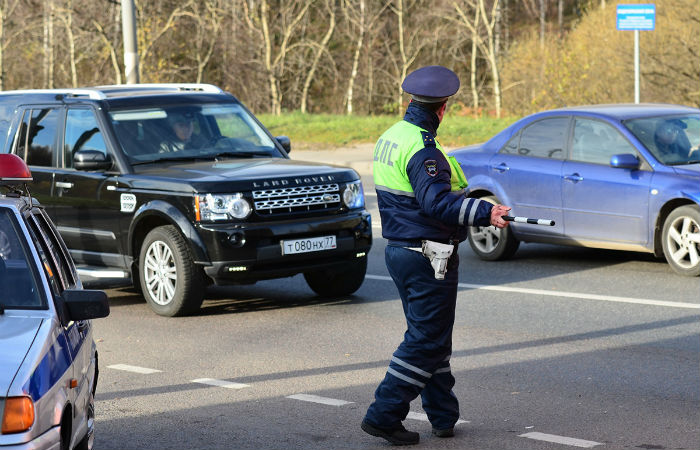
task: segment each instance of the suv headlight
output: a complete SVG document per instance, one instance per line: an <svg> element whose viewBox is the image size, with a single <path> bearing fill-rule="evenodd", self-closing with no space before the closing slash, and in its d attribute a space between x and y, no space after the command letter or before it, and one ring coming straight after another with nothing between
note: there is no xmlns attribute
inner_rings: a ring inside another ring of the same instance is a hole
<svg viewBox="0 0 700 450"><path fill-rule="evenodd" d="M195 195L195 209L197 221L211 221L237 219L245 219L251 214L252 210L251 204L245 199L241 193L233 194L205 194Z"/></svg>
<svg viewBox="0 0 700 450"><path fill-rule="evenodd" d="M351 209L364 207L364 197L362 185L361 181L358 180L347 184L342 196L343 202L347 207Z"/></svg>

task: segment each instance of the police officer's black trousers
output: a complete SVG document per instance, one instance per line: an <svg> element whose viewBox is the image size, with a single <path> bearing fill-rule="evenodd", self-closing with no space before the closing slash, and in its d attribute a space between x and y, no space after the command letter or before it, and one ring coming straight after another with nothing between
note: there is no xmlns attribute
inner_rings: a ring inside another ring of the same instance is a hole
<svg viewBox="0 0 700 450"><path fill-rule="evenodd" d="M458 258L455 252L450 260L444 280L436 280L430 262L421 253L403 247L388 245L385 252L387 267L399 291L407 324L404 340L394 353L385 377L376 390L375 400L368 409L365 420L376 426L396 429L409 413L409 403L421 394L423 408L434 429L446 429L453 427L459 417L458 401L452 390L455 380L450 370L449 360L451 355L453 326L454 322L458 279Z"/></svg>

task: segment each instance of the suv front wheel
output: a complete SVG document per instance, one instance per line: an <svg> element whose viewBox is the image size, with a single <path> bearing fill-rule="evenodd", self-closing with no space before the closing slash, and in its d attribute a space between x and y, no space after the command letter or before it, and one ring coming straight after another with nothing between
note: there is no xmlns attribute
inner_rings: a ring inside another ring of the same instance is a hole
<svg viewBox="0 0 700 450"><path fill-rule="evenodd" d="M194 264L185 240L173 225L157 227L148 233L141 248L139 260L139 278L142 292L149 305L157 314L170 317L190 314L198 310L203 300L204 290L204 283L200 269Z"/></svg>

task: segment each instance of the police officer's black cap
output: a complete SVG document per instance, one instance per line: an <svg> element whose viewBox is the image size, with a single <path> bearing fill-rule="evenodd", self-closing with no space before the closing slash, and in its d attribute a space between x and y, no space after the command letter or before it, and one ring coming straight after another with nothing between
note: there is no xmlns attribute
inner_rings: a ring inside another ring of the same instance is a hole
<svg viewBox="0 0 700 450"><path fill-rule="evenodd" d="M425 103L438 103L444 101L457 92L460 86L460 82L458 76L451 70L443 66L435 65L420 68L407 75L402 84L402 89L407 93L411 94L415 100Z"/></svg>

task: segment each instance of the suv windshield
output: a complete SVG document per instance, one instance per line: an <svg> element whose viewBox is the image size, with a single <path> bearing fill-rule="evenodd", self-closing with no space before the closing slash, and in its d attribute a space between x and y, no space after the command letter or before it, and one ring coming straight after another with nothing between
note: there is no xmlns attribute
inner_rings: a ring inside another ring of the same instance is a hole
<svg viewBox="0 0 700 450"><path fill-rule="evenodd" d="M628 120L623 123L644 145L654 156L659 161L667 165L678 165L700 163L700 115L687 115L685 116L665 116Z"/></svg>
<svg viewBox="0 0 700 450"><path fill-rule="evenodd" d="M0 305L7 309L42 309L47 307L43 297L39 293L36 270L32 270L31 256L25 239L20 237L24 235L17 222L11 209L0 207L0 285L2 289L0 293Z"/></svg>
<svg viewBox="0 0 700 450"><path fill-rule="evenodd" d="M282 157L282 155L266 132L241 105L234 103L223 103L219 104L177 105L165 107L148 107L113 110L110 115L117 137L124 151L132 164L140 164L163 160L216 159L230 157Z"/></svg>

